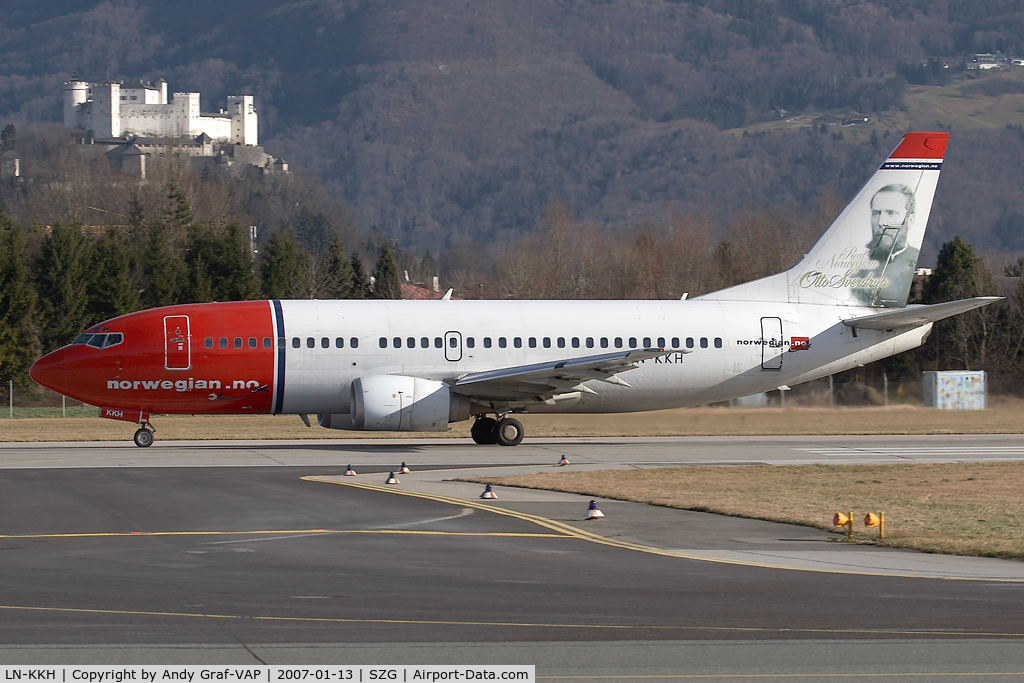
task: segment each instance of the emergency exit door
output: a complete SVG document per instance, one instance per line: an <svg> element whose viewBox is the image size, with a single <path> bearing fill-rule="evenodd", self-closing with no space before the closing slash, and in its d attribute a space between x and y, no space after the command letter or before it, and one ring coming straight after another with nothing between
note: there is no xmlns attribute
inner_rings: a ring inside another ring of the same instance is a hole
<svg viewBox="0 0 1024 683"><path fill-rule="evenodd" d="M164 321L165 355L165 370L190 370L190 338L189 317L182 315L178 316L165 316Z"/></svg>
<svg viewBox="0 0 1024 683"><path fill-rule="evenodd" d="M761 321L762 333L761 343L762 353L762 369L769 370L781 370L782 366L784 347L782 324L781 317L762 317Z"/></svg>

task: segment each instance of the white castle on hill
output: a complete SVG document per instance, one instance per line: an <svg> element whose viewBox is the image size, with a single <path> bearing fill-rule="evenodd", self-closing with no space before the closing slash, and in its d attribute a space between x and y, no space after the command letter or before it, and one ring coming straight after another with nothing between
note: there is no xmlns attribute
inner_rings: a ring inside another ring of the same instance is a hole
<svg viewBox="0 0 1024 683"><path fill-rule="evenodd" d="M110 81L95 83L74 80L64 83L64 124L67 129L90 131L90 137L97 139L110 139L128 137L147 137L169 139L195 138L205 134L213 141L242 145L258 145L258 120L252 95L227 96L227 109L216 113L201 113L199 93L175 93L169 102L166 80L158 79L157 83L141 83L126 84Z"/></svg>

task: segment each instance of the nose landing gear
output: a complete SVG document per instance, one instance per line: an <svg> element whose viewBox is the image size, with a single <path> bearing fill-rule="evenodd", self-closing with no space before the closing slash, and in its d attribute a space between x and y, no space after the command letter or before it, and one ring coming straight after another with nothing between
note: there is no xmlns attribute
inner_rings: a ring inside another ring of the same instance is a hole
<svg viewBox="0 0 1024 683"><path fill-rule="evenodd" d="M498 420L487 417L478 418L471 428L471 435L475 443L482 445L491 445L496 444L504 446L516 446L523 440L525 433L523 426L517 419L501 415Z"/></svg>
<svg viewBox="0 0 1024 683"><path fill-rule="evenodd" d="M143 448L148 447L153 443L155 429L148 424L145 424L136 431L133 438L134 443L139 447Z"/></svg>

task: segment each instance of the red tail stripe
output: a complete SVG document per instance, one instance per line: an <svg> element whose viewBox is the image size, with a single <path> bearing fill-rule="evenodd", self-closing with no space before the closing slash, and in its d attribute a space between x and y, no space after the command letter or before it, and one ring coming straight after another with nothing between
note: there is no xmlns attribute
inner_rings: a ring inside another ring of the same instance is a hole
<svg viewBox="0 0 1024 683"><path fill-rule="evenodd" d="M901 143L891 155L889 159L926 159L943 160L949 134L940 132L912 132L905 135Z"/></svg>

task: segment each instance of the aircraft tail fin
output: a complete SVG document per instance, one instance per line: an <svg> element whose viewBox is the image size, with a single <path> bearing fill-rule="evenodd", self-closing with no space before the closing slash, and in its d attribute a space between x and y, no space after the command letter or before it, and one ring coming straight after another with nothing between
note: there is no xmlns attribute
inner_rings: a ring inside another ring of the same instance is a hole
<svg viewBox="0 0 1024 683"><path fill-rule="evenodd" d="M905 134L901 142L822 236L793 268L782 273L705 295L702 299L723 300L780 301L885 308L901 308L906 306L948 139L948 132L914 132Z"/></svg>

